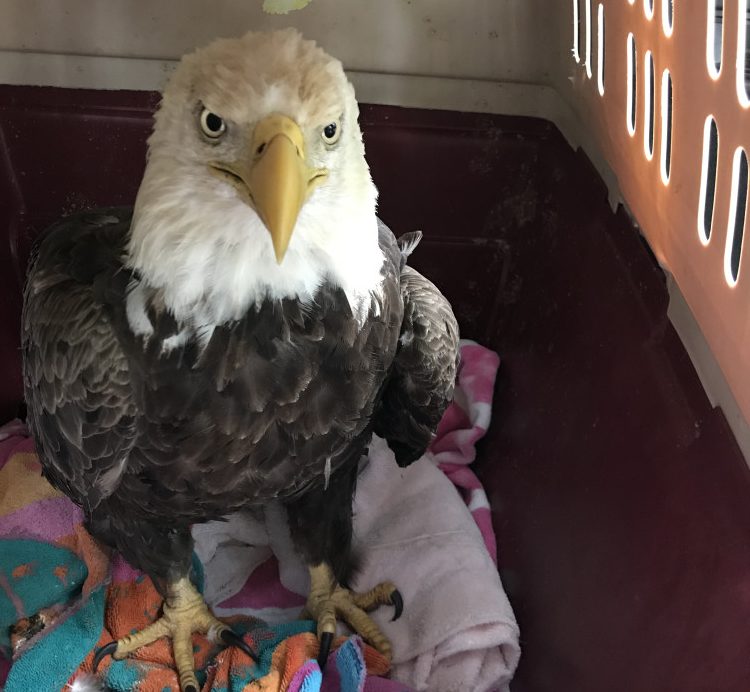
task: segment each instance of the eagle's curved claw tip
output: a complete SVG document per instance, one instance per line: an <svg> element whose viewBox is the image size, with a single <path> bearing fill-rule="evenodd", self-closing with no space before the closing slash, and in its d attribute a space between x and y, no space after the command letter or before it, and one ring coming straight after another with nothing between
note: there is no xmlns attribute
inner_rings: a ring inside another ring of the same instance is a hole
<svg viewBox="0 0 750 692"><path fill-rule="evenodd" d="M220 636L223 642L228 646L235 646L239 648L251 658L254 662L258 663L258 658L251 648L244 640L242 637L229 628L222 631Z"/></svg>
<svg viewBox="0 0 750 692"><path fill-rule="evenodd" d="M403 598L400 592L396 588L391 595L391 602L394 607L395 611L394 615L391 621L395 621L400 618L403 612L404 606Z"/></svg>
<svg viewBox="0 0 750 692"><path fill-rule="evenodd" d="M116 641L113 641L101 647L95 654L93 661L93 672L96 673L99 665L105 656L112 655L116 651L118 644Z"/></svg>
<svg viewBox="0 0 750 692"><path fill-rule="evenodd" d="M333 633L329 632L323 632L320 638L319 654L317 660L321 672L323 672L325 668L330 651L333 640Z"/></svg>

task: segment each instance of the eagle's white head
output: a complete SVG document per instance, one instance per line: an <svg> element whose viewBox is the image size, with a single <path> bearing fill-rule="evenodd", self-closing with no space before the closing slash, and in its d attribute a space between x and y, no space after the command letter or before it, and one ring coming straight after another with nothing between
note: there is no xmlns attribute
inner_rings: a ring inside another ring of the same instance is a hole
<svg viewBox="0 0 750 692"><path fill-rule="evenodd" d="M221 39L183 58L163 94L149 146L147 167L136 201L127 261L146 285L159 290L165 303L179 321L218 324L241 316L253 302L289 297L309 301L323 282L330 281L344 289L354 310L360 310L379 285L383 256L379 249L375 208L377 194L366 163L353 87L346 78L341 64L293 29L269 33L249 33L238 39Z"/></svg>

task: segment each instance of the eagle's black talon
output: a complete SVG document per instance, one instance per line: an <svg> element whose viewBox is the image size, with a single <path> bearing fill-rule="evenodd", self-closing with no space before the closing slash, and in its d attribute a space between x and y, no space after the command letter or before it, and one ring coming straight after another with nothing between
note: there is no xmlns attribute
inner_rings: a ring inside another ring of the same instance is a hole
<svg viewBox="0 0 750 692"><path fill-rule="evenodd" d="M95 654L93 661L93 672L96 673L99 665L105 656L113 655L117 648L118 644L116 641L112 641L99 649Z"/></svg>
<svg viewBox="0 0 750 692"><path fill-rule="evenodd" d="M403 598L400 592L395 588L390 597L392 605L394 606L395 612L393 617L391 621L395 621L399 619L403 612L404 605Z"/></svg>
<svg viewBox="0 0 750 692"><path fill-rule="evenodd" d="M194 685L190 684L185 687L184 692L198 692L197 688Z"/></svg>
<svg viewBox="0 0 750 692"><path fill-rule="evenodd" d="M258 663L258 658L251 648L244 640L242 637L230 629L227 629L222 631L220 636L223 642L228 646L234 646L241 649L245 653L256 663Z"/></svg>
<svg viewBox="0 0 750 692"><path fill-rule="evenodd" d="M333 633L328 632L324 632L320 638L319 654L317 660L321 672L324 671L330 651L333 640Z"/></svg>

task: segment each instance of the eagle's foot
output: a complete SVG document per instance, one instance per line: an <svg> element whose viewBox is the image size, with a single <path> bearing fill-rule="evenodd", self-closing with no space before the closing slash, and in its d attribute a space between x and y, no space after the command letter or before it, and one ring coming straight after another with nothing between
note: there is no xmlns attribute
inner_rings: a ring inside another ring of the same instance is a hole
<svg viewBox="0 0 750 692"><path fill-rule="evenodd" d="M200 688L194 670L192 634L198 632L206 635L213 641L221 641L228 645L238 646L253 659L257 660L255 655L243 639L213 615L208 608L203 598L186 576L170 585L163 607L163 613L161 618L138 632L102 647L97 653L94 660L94 672L104 656L111 654L115 660L123 659L133 652L165 636L170 637L181 690L185 692L197 692Z"/></svg>
<svg viewBox="0 0 750 692"><path fill-rule="evenodd" d="M320 642L318 661L322 670L325 666L336 629L336 616L339 615L353 629L390 661L392 654L391 643L367 613L382 605L393 605L395 609L394 620L400 616L403 610L403 600L400 593L391 582L383 582L365 593L356 593L340 586L336 580L330 567L326 563L310 567L311 587L303 617L311 617L317 621L317 631Z"/></svg>

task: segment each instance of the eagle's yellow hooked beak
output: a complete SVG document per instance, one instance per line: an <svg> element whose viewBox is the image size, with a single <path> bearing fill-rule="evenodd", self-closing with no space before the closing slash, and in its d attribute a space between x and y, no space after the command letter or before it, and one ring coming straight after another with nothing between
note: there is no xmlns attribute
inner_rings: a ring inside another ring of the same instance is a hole
<svg viewBox="0 0 750 692"><path fill-rule="evenodd" d="M249 195L248 201L258 214L270 233L277 262L281 263L287 250L300 210L316 186L326 179L328 170L309 167L305 160L304 137L298 125L289 117L275 113L258 122L252 134L251 160L235 162L231 164L213 163L211 167L235 177L234 182L244 184Z"/></svg>

